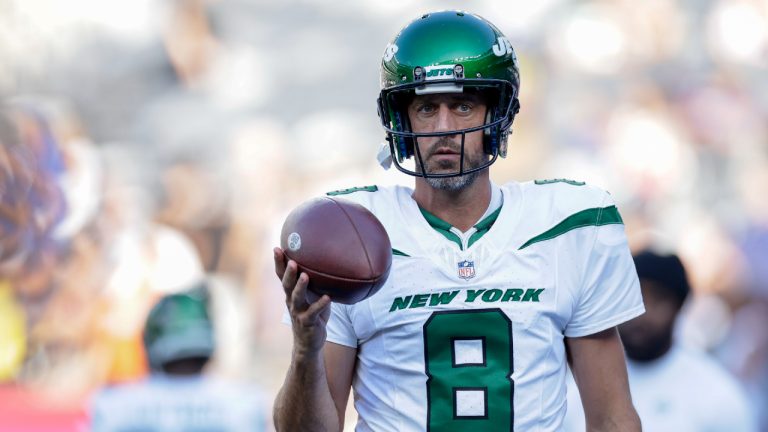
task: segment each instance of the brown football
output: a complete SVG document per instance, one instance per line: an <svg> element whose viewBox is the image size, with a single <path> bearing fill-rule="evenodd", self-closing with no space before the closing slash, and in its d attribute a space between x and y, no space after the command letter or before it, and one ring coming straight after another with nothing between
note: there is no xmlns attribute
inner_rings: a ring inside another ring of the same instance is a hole
<svg viewBox="0 0 768 432"><path fill-rule="evenodd" d="M319 197L305 202L290 212L283 225L281 235L281 247L287 257L297 263L300 272L308 273L309 279L308 301L313 301L326 293L335 302L346 304L356 303L376 293L386 281L390 270L392 259L391 244L385 228L373 214L361 205L333 197Z"/></svg>

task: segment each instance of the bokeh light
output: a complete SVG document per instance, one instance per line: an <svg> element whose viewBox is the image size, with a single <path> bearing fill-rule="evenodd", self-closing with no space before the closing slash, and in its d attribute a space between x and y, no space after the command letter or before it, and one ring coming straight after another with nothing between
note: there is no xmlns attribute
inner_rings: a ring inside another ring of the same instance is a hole
<svg viewBox="0 0 768 432"><path fill-rule="evenodd" d="M148 311L162 294L183 290L202 278L210 283L221 328L220 359L210 373L259 384L271 396L279 389L291 347L291 328L282 324L283 294L272 267L272 254L284 217L297 203L330 190L367 185L412 184L413 180L392 169L384 172L375 159L384 135L375 110L383 48L402 26L426 12L450 8L465 9L490 19L511 39L522 68L522 107L509 142L509 155L491 168L495 182L568 177L610 190L622 214L633 251L647 246L679 253L690 271L694 294L680 330L680 341L707 351L742 380L768 432L768 332L759 325L768 300L768 103L768 4L763 0L726 0L671 2L665 0L569 1L355 1L139 0L124 2L109 0L0 0L0 94L2 98L0 179L0 423L66 418L76 425L87 421L88 399L101 387L147 377L140 332ZM2 409L6 400L18 398L40 408L28 416Z"/></svg>

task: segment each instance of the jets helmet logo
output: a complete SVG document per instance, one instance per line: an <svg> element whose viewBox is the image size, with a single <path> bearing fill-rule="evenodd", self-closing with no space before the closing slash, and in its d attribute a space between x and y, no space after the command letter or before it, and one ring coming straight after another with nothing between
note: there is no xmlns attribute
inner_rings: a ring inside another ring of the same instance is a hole
<svg viewBox="0 0 768 432"><path fill-rule="evenodd" d="M383 60L389 62L387 61L393 60L392 59L397 52L398 50L398 46L394 44L390 43L386 46L385 51L383 56Z"/></svg>
<svg viewBox="0 0 768 432"><path fill-rule="evenodd" d="M495 55L500 57L505 55L510 54L515 57L514 51L512 47L511 43L506 37L500 36L497 39L497 43L492 46L493 52Z"/></svg>

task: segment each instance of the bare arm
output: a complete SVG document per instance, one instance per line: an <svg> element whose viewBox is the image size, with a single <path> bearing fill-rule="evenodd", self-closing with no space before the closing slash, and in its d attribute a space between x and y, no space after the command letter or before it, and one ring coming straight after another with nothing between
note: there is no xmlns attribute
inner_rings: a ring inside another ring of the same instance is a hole
<svg viewBox="0 0 768 432"><path fill-rule="evenodd" d="M340 424L339 430L343 429L347 402L349 398L357 355L356 349L330 342L326 342L324 350L324 356L326 365L333 365L329 368L326 368L326 374L329 388L336 407Z"/></svg>
<svg viewBox="0 0 768 432"><path fill-rule="evenodd" d="M293 432L312 431L338 432L343 428L343 417L350 388L356 355L355 349L325 342L326 334L325 327L330 314L330 299L325 295L314 303L308 304L305 298L308 281L307 274L298 275L296 263L292 261L285 262L285 257L278 247L274 253L276 274L281 278L286 295L286 301L291 317L294 340L291 363L283 385L276 399L273 414L276 430ZM327 374L325 364L332 364L331 372Z"/></svg>
<svg viewBox="0 0 768 432"><path fill-rule="evenodd" d="M586 420L587 432L606 432L613 431L630 432L641 431L640 420L632 404L629 388L623 349L617 330L613 328L589 336L566 339L566 345L573 374L580 393Z"/></svg>

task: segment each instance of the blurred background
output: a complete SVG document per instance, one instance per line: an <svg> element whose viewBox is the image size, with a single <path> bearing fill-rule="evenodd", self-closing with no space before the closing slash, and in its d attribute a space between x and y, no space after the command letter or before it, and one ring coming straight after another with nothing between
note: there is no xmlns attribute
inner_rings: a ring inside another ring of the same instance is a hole
<svg viewBox="0 0 768 432"><path fill-rule="evenodd" d="M181 0L0 0L0 142L0 430L32 430L31 423L57 431L88 430L88 402L98 388L143 379L148 372L140 336L148 311L161 295L181 291L203 279L210 285L218 349L209 373L260 385L271 398L281 383L290 352L290 328L280 323L284 300L270 260L284 216L299 202L329 190L373 184L412 184L412 178L379 168L375 157L383 137L375 109L380 58L389 39L412 19L427 11L461 7L491 20L511 39L522 67L522 109L515 122L508 159L497 162L491 171L495 182L561 177L583 180L609 190L620 206L632 247L677 251L689 269L694 295L686 307L678 336L685 344L707 351L743 383L762 418L762 431L768 431L768 139L768 4L765 0L471 1L459 1Z"/></svg>

